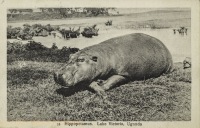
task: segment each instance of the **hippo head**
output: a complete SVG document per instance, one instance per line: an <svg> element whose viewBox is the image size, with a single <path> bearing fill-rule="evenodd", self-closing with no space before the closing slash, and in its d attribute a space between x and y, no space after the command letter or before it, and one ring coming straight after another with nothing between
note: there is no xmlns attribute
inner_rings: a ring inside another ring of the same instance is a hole
<svg viewBox="0 0 200 128"><path fill-rule="evenodd" d="M80 83L87 83L92 82L92 81L95 77L96 71L97 59L99 59L95 56L93 56L86 54L81 54L78 52L75 54L71 54L69 60L58 72L54 73L54 78L55 82L65 87L68 87L73 86Z"/></svg>

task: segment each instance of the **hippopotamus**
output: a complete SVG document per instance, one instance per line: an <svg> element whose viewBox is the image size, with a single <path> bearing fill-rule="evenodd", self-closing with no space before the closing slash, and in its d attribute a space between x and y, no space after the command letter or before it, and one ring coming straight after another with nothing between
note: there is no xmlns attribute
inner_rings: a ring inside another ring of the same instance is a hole
<svg viewBox="0 0 200 128"><path fill-rule="evenodd" d="M169 73L173 68L173 64L172 57L169 51L165 45L159 40L151 36L141 33L135 33L109 39L98 44L84 48L74 54L70 54L69 61L56 72L55 71L54 76L55 82L65 87L75 86L79 84L83 84L89 87L99 94L104 94L108 90L118 85L125 83L129 81L140 80L151 78L158 77L164 73Z"/></svg>

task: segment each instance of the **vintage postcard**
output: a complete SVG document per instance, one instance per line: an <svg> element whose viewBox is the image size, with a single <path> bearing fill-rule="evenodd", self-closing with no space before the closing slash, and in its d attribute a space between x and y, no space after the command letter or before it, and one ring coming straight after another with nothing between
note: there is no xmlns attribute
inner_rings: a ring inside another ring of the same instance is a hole
<svg viewBox="0 0 200 128"><path fill-rule="evenodd" d="M200 65L199 40L199 0L177 0L173 1L155 0L129 1L115 0L102 1L98 0L72 1L57 0L53 1L41 0L42 1L34 0L29 1L21 0L17 1L11 0L7 1L1 0L1 9L0 13L1 27L0 35L1 43L1 49L0 54L1 59L0 102L0 128L17 128L26 127L37 128L44 127L48 128L85 127L129 127L190 128L200 128L199 119L200 114L199 109L199 76Z"/></svg>

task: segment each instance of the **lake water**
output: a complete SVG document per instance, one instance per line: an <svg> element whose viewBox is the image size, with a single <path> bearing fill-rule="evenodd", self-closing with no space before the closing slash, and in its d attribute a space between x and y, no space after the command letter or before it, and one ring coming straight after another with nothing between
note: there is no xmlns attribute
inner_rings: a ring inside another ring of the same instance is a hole
<svg viewBox="0 0 200 128"><path fill-rule="evenodd" d="M190 29L188 29L188 34L186 35L179 35L178 33L174 34L172 30L173 29L145 29L141 30L123 29L117 29L111 28L113 29L105 29L101 31L100 29L99 34L99 36L95 36L92 38L86 38L81 36L78 38L71 39L67 40L62 38L57 38L59 37L54 38L53 36L43 37L33 37L33 40L37 42L41 42L44 46L49 47L51 47L53 43L57 43L55 44L59 47L57 48L62 48L63 46L72 47L76 47L81 49L92 45L97 44L108 39L119 36L132 33L144 33L152 36L157 38L163 42L172 54L174 62L181 62L183 61L185 57L190 57L191 55L191 40ZM23 41L23 43L27 43L27 41Z"/></svg>

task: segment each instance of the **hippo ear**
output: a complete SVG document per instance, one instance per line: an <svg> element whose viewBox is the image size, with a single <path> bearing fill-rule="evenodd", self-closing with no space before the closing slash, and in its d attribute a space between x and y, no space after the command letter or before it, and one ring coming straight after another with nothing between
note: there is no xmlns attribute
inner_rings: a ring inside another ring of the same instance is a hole
<svg viewBox="0 0 200 128"><path fill-rule="evenodd" d="M93 55L91 59L96 62L97 62L97 58L99 57L94 56Z"/></svg>

